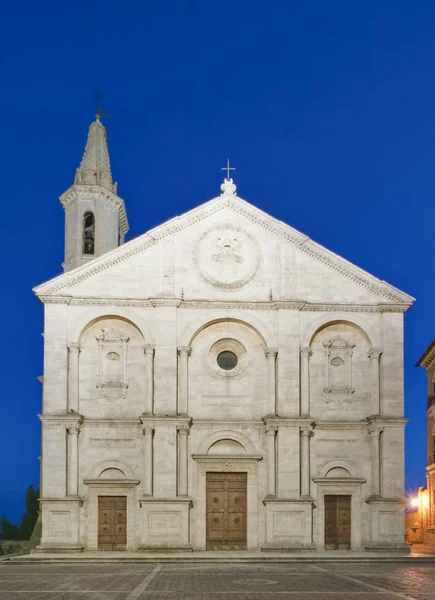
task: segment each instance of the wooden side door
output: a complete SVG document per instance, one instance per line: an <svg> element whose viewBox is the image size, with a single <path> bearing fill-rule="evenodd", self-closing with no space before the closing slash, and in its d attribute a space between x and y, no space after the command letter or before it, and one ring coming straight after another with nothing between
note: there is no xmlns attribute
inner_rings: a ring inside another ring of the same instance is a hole
<svg viewBox="0 0 435 600"><path fill-rule="evenodd" d="M351 545L351 496L331 495L324 496L325 516L325 549L344 550L350 549Z"/></svg>
<svg viewBox="0 0 435 600"><path fill-rule="evenodd" d="M206 550L242 550L247 548L247 473L207 473L206 478Z"/></svg>
<svg viewBox="0 0 435 600"><path fill-rule="evenodd" d="M337 496L337 546L339 550L350 550L351 544L351 496Z"/></svg>
<svg viewBox="0 0 435 600"><path fill-rule="evenodd" d="M126 534L127 498L124 496L98 496L98 550L126 550L127 540Z"/></svg>

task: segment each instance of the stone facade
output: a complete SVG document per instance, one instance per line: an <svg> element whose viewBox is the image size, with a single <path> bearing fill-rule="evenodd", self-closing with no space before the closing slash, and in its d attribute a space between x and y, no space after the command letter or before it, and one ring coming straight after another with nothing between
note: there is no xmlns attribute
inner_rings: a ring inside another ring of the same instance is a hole
<svg viewBox="0 0 435 600"><path fill-rule="evenodd" d="M418 495L418 521L419 541L427 545L431 545L435 546L435 339L417 363L417 365L425 368L427 375L427 473L427 486L419 488Z"/></svg>
<svg viewBox="0 0 435 600"><path fill-rule="evenodd" d="M325 549L326 500L334 496L348 498L350 520L348 528L350 550L404 549L403 315L414 299L358 268L238 197L233 181L226 179L217 197L125 244L87 259L84 264L36 288L35 293L45 305L42 480L42 551L99 549L99 497L123 498L127 550L206 550L209 524L206 491L207 473L247 473L246 518L246 547L250 550ZM81 194L83 185L95 203L95 249L101 234L112 227L110 217L98 211L104 177L89 183L80 172L70 192L77 198L77 225L88 208ZM76 224L70 232L67 222L66 238L80 239ZM117 218L126 210L119 204ZM224 365L223 357L237 364ZM105 143L105 135L94 144Z"/></svg>

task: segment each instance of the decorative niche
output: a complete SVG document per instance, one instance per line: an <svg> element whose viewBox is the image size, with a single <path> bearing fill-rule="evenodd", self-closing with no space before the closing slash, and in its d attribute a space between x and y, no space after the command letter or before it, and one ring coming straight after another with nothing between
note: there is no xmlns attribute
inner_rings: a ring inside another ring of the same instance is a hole
<svg viewBox="0 0 435 600"><path fill-rule="evenodd" d="M322 343L325 349L326 371L326 386L324 390L327 402L331 401L334 397L338 397L346 401L350 402L354 393L352 385L352 365L353 349L355 345L350 343L340 336L339 335L327 342Z"/></svg>
<svg viewBox="0 0 435 600"><path fill-rule="evenodd" d="M99 381L96 387L98 399L113 402L126 398L128 386L127 381L127 354L129 338L115 329L103 329L96 338L98 346L99 362Z"/></svg>

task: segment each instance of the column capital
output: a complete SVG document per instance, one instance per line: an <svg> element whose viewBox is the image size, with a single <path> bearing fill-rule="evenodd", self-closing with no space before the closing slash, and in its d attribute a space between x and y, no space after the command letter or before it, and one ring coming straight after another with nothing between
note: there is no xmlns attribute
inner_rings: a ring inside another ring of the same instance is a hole
<svg viewBox="0 0 435 600"><path fill-rule="evenodd" d="M81 348L79 343L70 343L68 346L68 351L72 354L76 354L80 353Z"/></svg>
<svg viewBox="0 0 435 600"><path fill-rule="evenodd" d="M300 429L302 437L312 437L314 434L314 427L315 426L306 424L307 425L301 425Z"/></svg>
<svg viewBox="0 0 435 600"><path fill-rule="evenodd" d="M147 355L154 355L155 351L155 346L150 344L146 344L143 346L144 354Z"/></svg>
<svg viewBox="0 0 435 600"><path fill-rule="evenodd" d="M379 360L382 354L382 350L381 349L373 348L368 352L368 355L369 359L375 359Z"/></svg>
<svg viewBox="0 0 435 600"><path fill-rule="evenodd" d="M66 428L66 430L69 436L76 436L78 437L80 432L82 428L82 424L80 421L79 423L69 424Z"/></svg>
<svg viewBox="0 0 435 600"><path fill-rule="evenodd" d="M276 348L268 348L265 350L265 354L266 358L271 359L275 359L278 354L278 349Z"/></svg>
<svg viewBox="0 0 435 600"><path fill-rule="evenodd" d="M367 430L369 434L373 437L376 437L380 435L380 434L384 429L384 427L376 423L369 423Z"/></svg>
<svg viewBox="0 0 435 600"><path fill-rule="evenodd" d="M142 429L143 433L146 437L148 435L152 436L154 435L155 427L150 423L142 423Z"/></svg>
<svg viewBox="0 0 435 600"><path fill-rule="evenodd" d="M300 353L302 357L307 357L307 358L311 357L313 352L311 348L312 347L301 347L300 349Z"/></svg>
<svg viewBox="0 0 435 600"><path fill-rule="evenodd" d="M275 436L278 430L278 427L275 425L266 425L265 430L266 437L267 436Z"/></svg>
<svg viewBox="0 0 435 600"><path fill-rule="evenodd" d="M177 433L178 431L179 435L188 436L190 433L190 429L189 425L185 424L187 425L182 424L177 426Z"/></svg>
<svg viewBox="0 0 435 600"><path fill-rule="evenodd" d="M192 350L191 346L182 346L178 348L178 354L181 356L190 356Z"/></svg>

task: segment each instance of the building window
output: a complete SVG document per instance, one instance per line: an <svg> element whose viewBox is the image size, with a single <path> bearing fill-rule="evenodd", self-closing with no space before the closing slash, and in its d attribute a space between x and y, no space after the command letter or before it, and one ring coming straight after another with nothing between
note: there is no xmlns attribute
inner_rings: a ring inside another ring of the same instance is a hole
<svg viewBox="0 0 435 600"><path fill-rule="evenodd" d="M234 352L230 351L223 351L218 354L217 358L217 362L220 368L227 371L234 369L237 365L238 361L238 357Z"/></svg>
<svg viewBox="0 0 435 600"><path fill-rule="evenodd" d="M83 219L83 253L87 255L94 255L95 251L95 218L92 212L85 212Z"/></svg>

